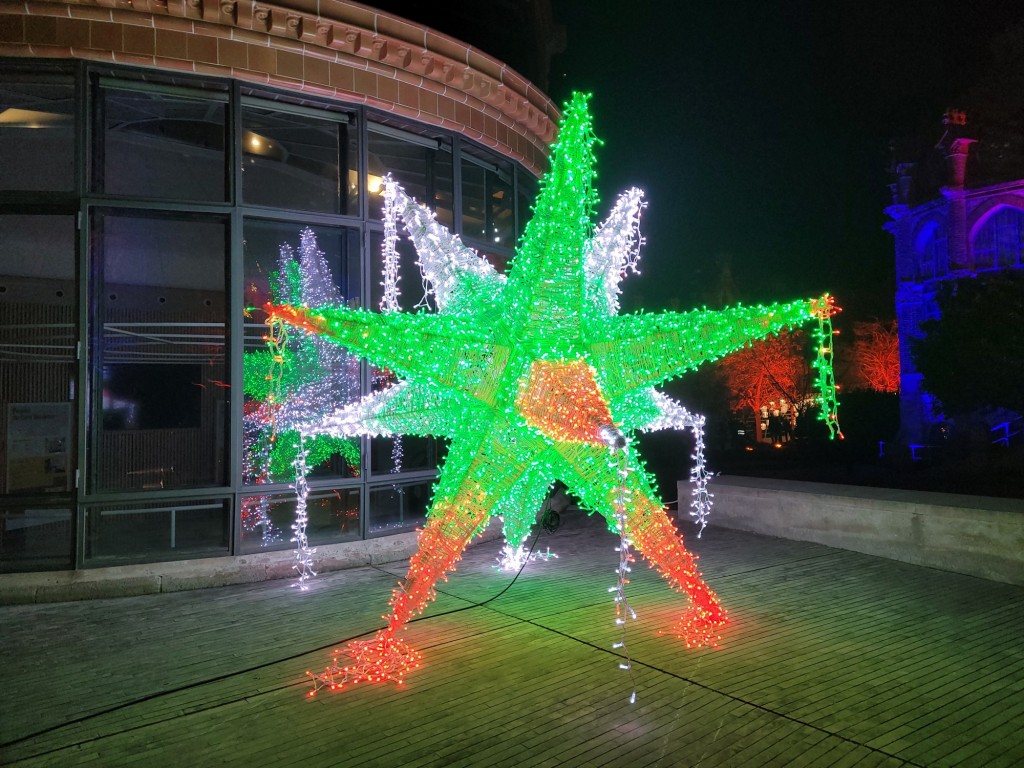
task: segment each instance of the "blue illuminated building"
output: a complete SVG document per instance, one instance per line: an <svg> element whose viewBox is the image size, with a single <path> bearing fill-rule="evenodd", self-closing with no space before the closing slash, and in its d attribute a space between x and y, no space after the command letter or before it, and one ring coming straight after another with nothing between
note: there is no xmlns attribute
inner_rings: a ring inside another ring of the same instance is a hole
<svg viewBox="0 0 1024 768"><path fill-rule="evenodd" d="M933 444L941 439L944 419L934 400L922 386L922 376L916 369L910 353L910 340L921 335L921 323L940 317L936 297L944 282L971 278L985 272L1024 268L1024 175L1009 146L970 138L964 113L949 111L944 121L944 134L936 146L918 158L918 163L896 163L891 205L885 209L891 220L884 227L894 236L896 264L896 306L901 352L900 416L902 442L914 446Z"/></svg>

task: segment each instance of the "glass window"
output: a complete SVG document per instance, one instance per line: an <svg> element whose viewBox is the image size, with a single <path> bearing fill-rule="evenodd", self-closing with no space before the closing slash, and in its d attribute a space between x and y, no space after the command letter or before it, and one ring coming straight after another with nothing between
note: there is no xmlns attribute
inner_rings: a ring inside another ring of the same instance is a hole
<svg viewBox="0 0 1024 768"><path fill-rule="evenodd" d="M68 191L74 188L75 122L74 117L74 89L71 80L67 82L0 82L0 189L26 191Z"/></svg>
<svg viewBox="0 0 1024 768"><path fill-rule="evenodd" d="M409 196L433 209L438 221L448 227L452 228L453 186L453 172L451 152L439 141L413 135L403 138L396 129L370 124L368 128L368 186L371 219L381 219L383 209L382 182L384 175L391 174L400 184Z"/></svg>
<svg viewBox="0 0 1024 768"><path fill-rule="evenodd" d="M415 483L395 484L370 491L369 519L367 537L383 536L404 531L414 530L424 525L432 494L432 482L417 482Z"/></svg>
<svg viewBox="0 0 1024 768"><path fill-rule="evenodd" d="M69 505L53 506L41 502L37 504L26 504L0 507L0 573L54 570L63 570L72 568L73 534L73 511Z"/></svg>
<svg viewBox="0 0 1024 768"><path fill-rule="evenodd" d="M144 561L186 559L194 557L227 554L230 536L230 507L226 499L144 502L92 506L86 510L85 560L92 565L106 565L105 561Z"/></svg>
<svg viewBox="0 0 1024 768"><path fill-rule="evenodd" d="M407 471L420 471L434 469L445 452L445 446L433 437L404 435L400 437L379 437L370 439L370 467L373 474L395 474ZM422 278L416 262L417 256L414 247L404 235L398 242L399 265L397 286L399 307L401 311L412 312L424 308L430 310L434 308L426 295ZM371 237L372 265L371 297L374 311L379 311L384 289L382 278L383 272L383 233L373 233ZM397 379L391 371L370 365L370 387L373 392L381 391L395 384Z"/></svg>
<svg viewBox="0 0 1024 768"><path fill-rule="evenodd" d="M77 331L77 293L75 275L75 219L68 215L0 215L0 463L0 494L71 494L74 470L74 413Z"/></svg>
<svg viewBox="0 0 1024 768"><path fill-rule="evenodd" d="M928 222L918 233L915 240L915 246L919 259L919 272L921 279L928 280L944 277L948 272L948 253L946 233L943 227L937 222Z"/></svg>
<svg viewBox="0 0 1024 768"><path fill-rule="evenodd" d="M401 311L412 312L422 308L433 310L435 306L431 298L427 296L424 281L417 262L419 256L400 224L399 229L399 239L396 246L398 257L398 270L395 288L397 292L397 302ZM380 311L385 289L384 280L383 233L374 231L371 235L371 300L370 309L376 312Z"/></svg>
<svg viewBox="0 0 1024 768"><path fill-rule="evenodd" d="M225 484L226 470L229 379L225 353L227 223L219 218L110 212L95 214L92 236L93 261L92 324L90 331L91 406L90 451L91 489L102 490L182 488Z"/></svg>
<svg viewBox="0 0 1024 768"><path fill-rule="evenodd" d="M527 224L533 216L532 212L538 189L538 180L533 176L523 171L517 171L517 201L518 205L517 214L517 226L516 231L517 237L521 237L525 230Z"/></svg>
<svg viewBox="0 0 1024 768"><path fill-rule="evenodd" d="M299 114L248 105L242 111L243 197L246 203L281 208L354 215L358 214L358 188L355 182L357 162L356 131L342 119L320 119L311 115Z"/></svg>
<svg viewBox="0 0 1024 768"><path fill-rule="evenodd" d="M447 452L447 441L432 437L408 435L397 437L380 437L371 439L371 471L375 476L436 469Z"/></svg>
<svg viewBox="0 0 1024 768"><path fill-rule="evenodd" d="M990 216L975 236L972 244L973 250L974 268L978 270L997 268L1015 267L1024 262L1024 211L1016 208L1003 207Z"/></svg>
<svg viewBox="0 0 1024 768"><path fill-rule="evenodd" d="M268 344L269 332L263 307L267 302L314 306L343 304L354 307L360 304L360 244L358 230L323 226L309 227L297 223L247 219L244 228L245 341L244 364L245 395L243 441L243 481L249 485L293 481L299 430L303 422L314 422L334 409L357 401L362 393L360 360L329 340L288 329L275 345ZM304 440L310 477L358 477L361 467L360 439L311 435Z"/></svg>
<svg viewBox="0 0 1024 768"><path fill-rule="evenodd" d="M294 492L243 497L241 504L241 553L248 554L270 550L294 548L295 544L292 540L297 498ZM307 497L307 538L310 545L326 544L361 538L360 509L360 493L358 488L311 489Z"/></svg>
<svg viewBox="0 0 1024 768"><path fill-rule="evenodd" d="M513 198L511 167L508 163L477 157L478 150L463 143L463 156L461 166L462 208L462 233L465 238L481 243L486 242L491 248L512 248L515 244L515 202Z"/></svg>
<svg viewBox="0 0 1024 768"><path fill-rule="evenodd" d="M102 138L93 167L96 175L95 188L99 191L115 195L194 201L224 201L226 197L225 130L225 103L215 100L215 95L194 98L153 91L111 89L100 88L102 124L98 133Z"/></svg>

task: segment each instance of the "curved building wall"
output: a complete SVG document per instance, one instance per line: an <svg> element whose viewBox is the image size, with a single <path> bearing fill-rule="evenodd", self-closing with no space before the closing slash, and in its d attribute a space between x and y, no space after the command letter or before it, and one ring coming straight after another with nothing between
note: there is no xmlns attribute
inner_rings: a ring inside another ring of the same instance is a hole
<svg viewBox="0 0 1024 768"><path fill-rule="evenodd" d="M383 298L380 178L390 172L462 239L500 267L508 262L527 218L558 114L546 96L501 63L438 33L350 2L266 3L136 0L129 2L0 2L0 571L61 570L289 550L295 499L290 468L259 466L260 437L250 428L259 397L243 387L243 369L266 345L261 305L270 297L282 247L298 253L315 241L333 277L332 294L350 305L378 309ZM326 545L412 530L422 522L444 445L427 437L357 439L315 466L309 477L310 545ZM340 352L330 354L334 402L349 402L389 384L387 373ZM423 298L414 253L404 245L401 306L410 310Z"/></svg>
<svg viewBox="0 0 1024 768"><path fill-rule="evenodd" d="M82 2L30 2L0 2L0 56L86 60L151 67L166 71L224 76L367 106L459 133L514 159L536 174L544 170L547 147L554 136L558 113L551 101L530 83L498 61L447 36L362 5L336 0L295 0L281 4L240 0L89 0Z"/></svg>

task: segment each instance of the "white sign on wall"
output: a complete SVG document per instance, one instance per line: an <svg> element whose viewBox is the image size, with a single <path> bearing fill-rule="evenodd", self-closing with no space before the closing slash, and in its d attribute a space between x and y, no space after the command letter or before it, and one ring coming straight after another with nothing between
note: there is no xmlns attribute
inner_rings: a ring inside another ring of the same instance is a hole
<svg viewBox="0 0 1024 768"><path fill-rule="evenodd" d="M70 490L71 404L67 402L51 403L12 403L8 405L7 440L7 492L20 491L65 492Z"/></svg>

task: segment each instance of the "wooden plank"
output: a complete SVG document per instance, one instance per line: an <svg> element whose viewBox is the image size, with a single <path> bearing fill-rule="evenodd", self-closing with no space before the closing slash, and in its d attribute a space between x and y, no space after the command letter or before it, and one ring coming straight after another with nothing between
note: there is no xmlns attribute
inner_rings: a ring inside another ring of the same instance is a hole
<svg viewBox="0 0 1024 768"><path fill-rule="evenodd" d="M508 590L484 606L442 615L489 599L509 585L513 576L492 569L498 543L472 546L424 619L411 624L406 635L427 661L403 686L363 685L307 700L303 671L322 666L342 638L373 632L404 564L325 574L307 594L282 582L116 600L0 608L6 662L0 668L0 742L38 731L40 736L0 748L0 763L27 766L98 766L229 763L360 766L723 766L1024 765L1024 665L1018 642L1024 631L1024 589L812 545L716 529L688 542L734 619L718 649L687 650L674 637L662 635L686 605L654 572L638 563L629 594L641 617L626 630L639 699L629 705L630 683L609 646L617 636L607 589L615 581L614 538L598 520L569 517L550 543L560 559L530 564Z"/></svg>

